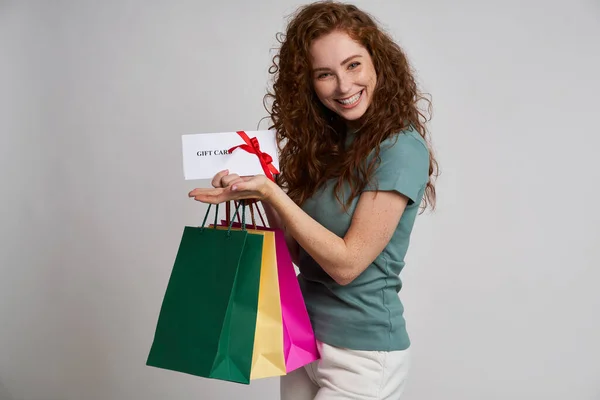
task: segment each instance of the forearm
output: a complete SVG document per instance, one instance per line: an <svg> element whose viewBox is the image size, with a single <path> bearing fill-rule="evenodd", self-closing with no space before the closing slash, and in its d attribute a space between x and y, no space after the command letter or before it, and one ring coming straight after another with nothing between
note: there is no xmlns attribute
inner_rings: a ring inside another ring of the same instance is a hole
<svg viewBox="0 0 600 400"><path fill-rule="evenodd" d="M345 284L353 279L353 266L351 254L344 240L324 227L307 214L297 205L276 185L272 185L268 198L264 202L275 212L286 231L321 267L327 273L340 284Z"/></svg>

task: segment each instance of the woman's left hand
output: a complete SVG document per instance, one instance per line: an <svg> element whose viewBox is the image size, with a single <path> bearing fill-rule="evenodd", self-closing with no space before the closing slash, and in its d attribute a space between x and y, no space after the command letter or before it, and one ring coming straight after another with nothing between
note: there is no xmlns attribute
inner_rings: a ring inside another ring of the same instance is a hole
<svg viewBox="0 0 600 400"><path fill-rule="evenodd" d="M189 192L188 196L196 200L204 203L217 204L226 202L232 200L251 199L255 200L268 201L272 191L272 186L273 182L263 175L241 177L233 181L228 183L226 187L206 188L197 188Z"/></svg>

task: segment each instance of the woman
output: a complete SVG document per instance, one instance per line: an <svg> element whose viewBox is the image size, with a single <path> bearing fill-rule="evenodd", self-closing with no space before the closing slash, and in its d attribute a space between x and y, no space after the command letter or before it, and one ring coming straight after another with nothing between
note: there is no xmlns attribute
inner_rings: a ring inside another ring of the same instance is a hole
<svg viewBox="0 0 600 400"><path fill-rule="evenodd" d="M281 398L285 400L332 399L399 399L402 393L409 364L409 340L403 316L403 306L398 296L401 285L399 274L403 267L411 231L420 206L434 206L435 190L432 181L437 165L428 144L425 124L427 117L416 105L422 99L403 51L377 27L371 17L354 6L331 2L320 2L301 7L290 22L271 71L274 76L271 116L280 146L280 174L276 184L262 175L246 177L224 171L214 176L213 189L195 189L188 195L204 203L220 203L234 199L258 199L263 203L270 225L285 230L290 252L300 271L299 280L318 343L321 360L291 373L281 379Z"/></svg>

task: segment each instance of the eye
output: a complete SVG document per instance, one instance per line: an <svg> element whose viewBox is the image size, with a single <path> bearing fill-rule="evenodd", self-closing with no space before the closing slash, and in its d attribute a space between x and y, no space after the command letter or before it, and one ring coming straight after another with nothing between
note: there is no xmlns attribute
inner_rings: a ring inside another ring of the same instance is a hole
<svg viewBox="0 0 600 400"><path fill-rule="evenodd" d="M317 75L317 79L323 79L329 76L331 74L327 73L322 73Z"/></svg>
<svg viewBox="0 0 600 400"><path fill-rule="evenodd" d="M361 64L358 62L354 62L350 64L349 65L349 69L353 69L359 66Z"/></svg>

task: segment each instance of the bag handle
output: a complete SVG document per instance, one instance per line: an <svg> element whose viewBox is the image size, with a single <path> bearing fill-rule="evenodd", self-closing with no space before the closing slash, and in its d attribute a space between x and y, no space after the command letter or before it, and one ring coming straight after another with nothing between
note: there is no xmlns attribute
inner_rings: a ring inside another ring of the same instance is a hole
<svg viewBox="0 0 600 400"><path fill-rule="evenodd" d="M256 205L256 209L257 211L262 224L265 227L267 227L268 224L266 224L262 214L258 206L259 205L255 203Z"/></svg>
<svg viewBox="0 0 600 400"><path fill-rule="evenodd" d="M228 227L227 233L227 237L230 237L232 226L236 216L240 219L238 215L240 206L242 207L242 218L241 216L242 231L246 231L246 227L245 218L246 207L245 200L241 200L236 206L236 210L233 217L229 222L229 213L227 213ZM210 203L209 205L200 228L202 233L205 229L205 225L212 206ZM216 204L215 211L215 215L214 220L213 229L217 230L218 218L218 212L219 204ZM226 203L229 205L229 202Z"/></svg>
<svg viewBox="0 0 600 400"><path fill-rule="evenodd" d="M250 201L249 204L250 211L251 215L252 225L253 229L257 229L257 226L255 218L254 209L255 207L257 212L262 224L262 226L266 228L267 226L264 219L259 207L257 201Z"/></svg>
<svg viewBox="0 0 600 400"><path fill-rule="evenodd" d="M249 206L250 210L251 218L252 225L255 230L256 228L256 224L254 212L254 208L255 202L251 202Z"/></svg>
<svg viewBox="0 0 600 400"><path fill-rule="evenodd" d="M236 216L237 216L239 220L238 212L239 214L239 209L240 205L242 208L241 227L242 231L246 231L246 227L245 218L246 207L245 200L240 200L240 201L236 206L236 211L233 217L228 225L228 231L227 238L228 236L229 238L232 227L234 221ZM217 225L217 221L215 218L215 226Z"/></svg>
<svg viewBox="0 0 600 400"><path fill-rule="evenodd" d="M201 227L202 232L205 228L206 221L211 209L212 205L213 204L209 204L208 208L205 215L201 226ZM216 229L216 224L218 217L218 212L219 204L216 204L215 211L215 225L214 223L215 228L213 229Z"/></svg>

